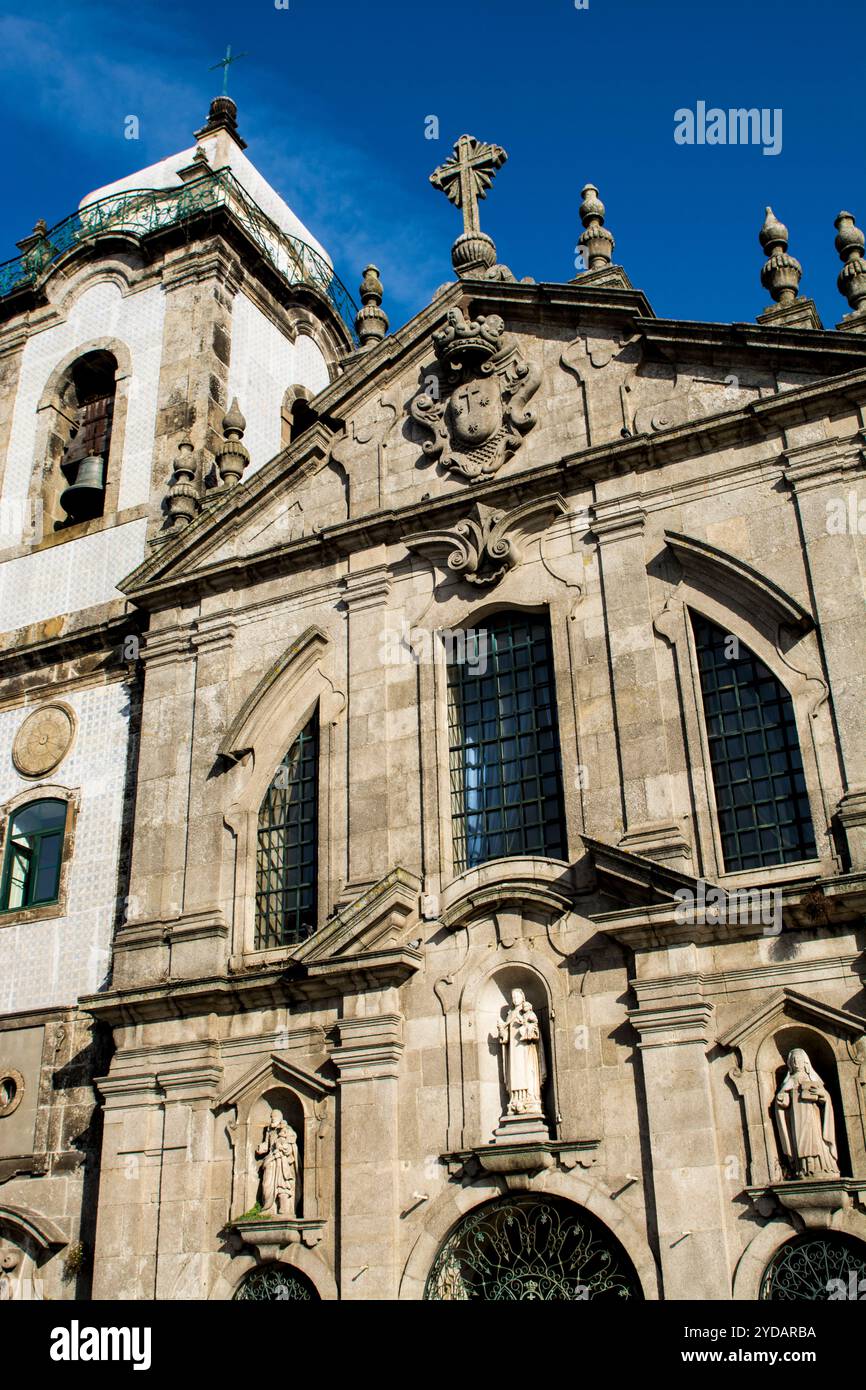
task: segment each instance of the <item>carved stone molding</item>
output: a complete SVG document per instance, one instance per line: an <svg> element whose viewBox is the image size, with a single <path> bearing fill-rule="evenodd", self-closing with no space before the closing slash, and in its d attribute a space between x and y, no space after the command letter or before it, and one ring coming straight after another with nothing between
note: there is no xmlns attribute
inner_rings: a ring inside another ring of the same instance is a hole
<svg viewBox="0 0 866 1390"><path fill-rule="evenodd" d="M313 1248L322 1241L326 1223L324 1218L311 1219L263 1216L238 1220L226 1228L255 1250L258 1261L263 1262L277 1260L284 1249L290 1245L302 1243L309 1248Z"/></svg>
<svg viewBox="0 0 866 1390"><path fill-rule="evenodd" d="M746 1188L760 1215L767 1219L781 1211L791 1211L800 1218L806 1228L819 1229L832 1227L835 1213L850 1209L855 1201L866 1191L866 1181L856 1181L844 1178L798 1180Z"/></svg>
<svg viewBox="0 0 866 1390"><path fill-rule="evenodd" d="M501 1176L510 1189L525 1187L534 1176L544 1171L558 1168L567 1172L578 1166L585 1169L596 1164L601 1140L596 1138L582 1138L571 1140L535 1140L531 1142L501 1143L480 1146L443 1154L441 1159L447 1166L451 1175L470 1180L483 1173Z"/></svg>
<svg viewBox="0 0 866 1390"><path fill-rule="evenodd" d="M404 538L406 546L422 555L448 575L476 586L493 586L522 562L522 544L534 533L542 532L556 516L567 512L566 504L560 496L526 503L509 511L498 510L479 503L474 506L469 516L446 530L414 533Z"/></svg>
<svg viewBox="0 0 866 1390"><path fill-rule="evenodd" d="M437 373L426 378L425 389L410 402L409 415L431 436L421 444L426 458L474 483L490 477L516 452L525 434L536 424L536 417L527 404L540 383L540 368L524 360L517 339L504 334L504 321L496 314L467 322L459 308L449 309L445 326L432 336L438 364Z"/></svg>

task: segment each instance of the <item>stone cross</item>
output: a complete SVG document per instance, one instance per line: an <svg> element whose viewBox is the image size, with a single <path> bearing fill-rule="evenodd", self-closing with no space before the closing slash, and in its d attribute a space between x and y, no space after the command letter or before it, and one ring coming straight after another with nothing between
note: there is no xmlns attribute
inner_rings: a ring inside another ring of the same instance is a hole
<svg viewBox="0 0 866 1390"><path fill-rule="evenodd" d="M231 46L227 44L226 54L224 58L212 66L209 70L213 71L219 68L223 68L224 74L223 96L227 95L227 88L229 69L230 65L235 62L248 55L244 53L232 57L231 52Z"/></svg>
<svg viewBox="0 0 866 1390"><path fill-rule="evenodd" d="M478 200L484 198L493 181L496 172L507 160L507 153L500 146L483 143L465 133L455 142L453 154L430 175L430 182L446 194L451 202L463 210L464 234L479 233Z"/></svg>

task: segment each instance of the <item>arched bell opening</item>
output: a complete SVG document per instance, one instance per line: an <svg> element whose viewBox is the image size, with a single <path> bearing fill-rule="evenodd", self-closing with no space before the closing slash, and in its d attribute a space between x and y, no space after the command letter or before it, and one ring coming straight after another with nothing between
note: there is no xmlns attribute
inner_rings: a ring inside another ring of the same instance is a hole
<svg viewBox="0 0 866 1390"><path fill-rule="evenodd" d="M69 369L60 393L62 408L60 416L62 449L55 483L56 503L50 507L55 530L79 522L92 520L104 514L108 464L112 434L118 365L114 356L106 350L99 349L83 354Z"/></svg>

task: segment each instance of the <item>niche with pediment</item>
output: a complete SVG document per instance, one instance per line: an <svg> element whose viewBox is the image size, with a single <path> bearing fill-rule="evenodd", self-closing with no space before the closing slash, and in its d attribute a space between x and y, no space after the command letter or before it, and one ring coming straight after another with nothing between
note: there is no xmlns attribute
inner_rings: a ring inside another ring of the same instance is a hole
<svg viewBox="0 0 866 1390"><path fill-rule="evenodd" d="M741 1062L728 1074L742 1101L750 1163L750 1186L861 1180L866 1176L866 1020L787 989L722 1040L722 1045L736 1050ZM802 1163L796 1135L814 1123L814 1136L804 1147L813 1151Z"/></svg>
<svg viewBox="0 0 866 1390"><path fill-rule="evenodd" d="M215 1109L227 1115L226 1132L233 1153L229 1221L234 1224L243 1218L286 1222L302 1229L312 1224L321 1226L333 1206L332 1178L334 1162L333 1082L314 1073L284 1055L273 1053L221 1096ZM271 1200L269 1209L262 1178L270 1152ZM287 1175L293 1169L294 1177L291 1194L287 1196Z"/></svg>

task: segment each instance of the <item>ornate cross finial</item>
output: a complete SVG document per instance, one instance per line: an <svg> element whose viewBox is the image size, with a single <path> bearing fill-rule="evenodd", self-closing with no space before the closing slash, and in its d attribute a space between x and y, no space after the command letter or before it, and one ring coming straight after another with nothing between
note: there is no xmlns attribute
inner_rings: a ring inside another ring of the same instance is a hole
<svg viewBox="0 0 866 1390"><path fill-rule="evenodd" d="M465 133L455 142L453 154L430 175L430 182L446 194L449 200L462 210L464 231L452 247L452 261L459 276L465 276L490 268L497 258L493 240L479 230L478 201L486 196L497 171L507 159L507 153L499 146L481 142Z"/></svg>
<svg viewBox="0 0 866 1390"><path fill-rule="evenodd" d="M222 96L227 96L227 85L230 65L249 55L245 53L240 54L233 57L231 51L231 45L227 45L226 54L224 58L217 63L211 66L210 71L212 71L222 67L224 75Z"/></svg>

